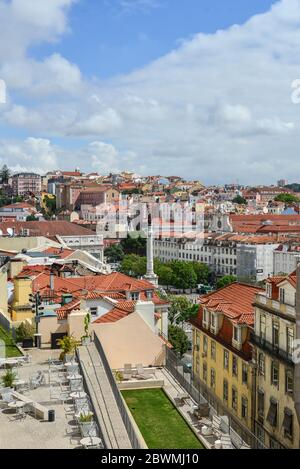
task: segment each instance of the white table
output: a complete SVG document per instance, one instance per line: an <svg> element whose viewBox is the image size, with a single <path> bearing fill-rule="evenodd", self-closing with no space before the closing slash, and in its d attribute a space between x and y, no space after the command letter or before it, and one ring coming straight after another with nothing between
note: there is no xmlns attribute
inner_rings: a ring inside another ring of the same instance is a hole
<svg viewBox="0 0 300 469"><path fill-rule="evenodd" d="M101 445L102 444L102 440L98 437L86 437L82 439L81 438L80 442L82 446L87 447L96 447Z"/></svg>
<svg viewBox="0 0 300 469"><path fill-rule="evenodd" d="M13 401L8 404L8 407L16 410L25 407L26 403L22 401Z"/></svg>
<svg viewBox="0 0 300 469"><path fill-rule="evenodd" d="M86 392L82 391L75 391L77 392L72 392L70 395L71 398L74 399L82 399L86 397L87 396Z"/></svg>
<svg viewBox="0 0 300 469"><path fill-rule="evenodd" d="M19 365L19 361L15 360L7 360L6 359L5 364L12 367L17 366Z"/></svg>

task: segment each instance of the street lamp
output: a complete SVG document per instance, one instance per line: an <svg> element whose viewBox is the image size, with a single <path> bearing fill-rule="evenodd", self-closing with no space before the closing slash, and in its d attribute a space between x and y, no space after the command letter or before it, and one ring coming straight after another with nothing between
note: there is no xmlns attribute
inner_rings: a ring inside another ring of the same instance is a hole
<svg viewBox="0 0 300 469"><path fill-rule="evenodd" d="M38 325L40 320L40 317L44 308L42 305L42 298L39 292L38 292L34 294L33 293L29 295L29 300L32 306L32 311L35 315L36 330L35 339L35 345L36 347L40 346L39 339Z"/></svg>

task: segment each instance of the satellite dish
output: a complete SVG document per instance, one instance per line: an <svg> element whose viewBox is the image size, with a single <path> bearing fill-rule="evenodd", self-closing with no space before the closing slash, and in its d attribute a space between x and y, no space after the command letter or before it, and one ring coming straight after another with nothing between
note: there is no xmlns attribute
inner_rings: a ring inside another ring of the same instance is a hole
<svg viewBox="0 0 300 469"><path fill-rule="evenodd" d="M3 236L3 233L1 229L0 230L0 236Z"/></svg>
<svg viewBox="0 0 300 469"><path fill-rule="evenodd" d="M14 232L15 231L11 228L7 228L7 232L9 236L13 236Z"/></svg>

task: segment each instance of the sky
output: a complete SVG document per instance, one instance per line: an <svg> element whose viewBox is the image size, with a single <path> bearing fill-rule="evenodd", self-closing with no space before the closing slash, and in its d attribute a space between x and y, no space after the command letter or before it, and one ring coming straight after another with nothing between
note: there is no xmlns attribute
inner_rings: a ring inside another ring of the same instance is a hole
<svg viewBox="0 0 300 469"><path fill-rule="evenodd" d="M0 103L0 165L7 164L13 171L30 170L42 173L55 169L79 169L102 174L130 169L138 174L178 175L189 179L198 179L207 184L238 182L242 184L271 184L283 178L293 182L299 181L300 115L300 55L300 0L48 0L0 0L0 79L6 83L6 103Z"/></svg>

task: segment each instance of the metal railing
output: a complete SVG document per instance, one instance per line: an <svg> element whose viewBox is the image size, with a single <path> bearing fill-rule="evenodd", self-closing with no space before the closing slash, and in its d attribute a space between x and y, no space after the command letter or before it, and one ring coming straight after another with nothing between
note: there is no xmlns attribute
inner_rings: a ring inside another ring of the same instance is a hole
<svg viewBox="0 0 300 469"><path fill-rule="evenodd" d="M255 333L251 331L250 334L250 343L251 343L265 350L275 357L276 358L281 359L287 362L291 365L295 364L294 363L292 359L292 352L289 353L288 351L280 349L278 346L276 346L269 342L265 339L256 335Z"/></svg>
<svg viewBox="0 0 300 469"><path fill-rule="evenodd" d="M100 341L96 334L94 336L94 343L98 352L100 356L108 379L122 418L125 427L129 437L133 449L141 449L140 441L136 433L127 409L120 392L111 369Z"/></svg>
<svg viewBox="0 0 300 469"><path fill-rule="evenodd" d="M232 436L232 440L238 449L244 442L252 448L255 449L266 449L266 448L262 441L257 438L238 418L234 416L224 404L213 392L210 388L195 375L190 370L185 372L184 367L179 358L173 351L167 348L166 351L166 368L186 391L190 394L193 400L198 404L208 404L210 409L210 414L212 415L216 414L220 416L224 415L228 417L229 423L229 429L228 433Z"/></svg>
<svg viewBox="0 0 300 469"><path fill-rule="evenodd" d="M81 362L80 357L80 356L77 349L76 351L76 355L79 368L83 381L83 386L84 390L90 398L90 401L92 409L93 414L96 421L99 432L99 436L101 439L105 450L106 448L105 439L102 431L101 424L101 423L97 417L97 412L96 412L92 396L91 396L89 391L89 387L86 381L86 376L88 376L87 371L83 368L85 368L83 363Z"/></svg>

